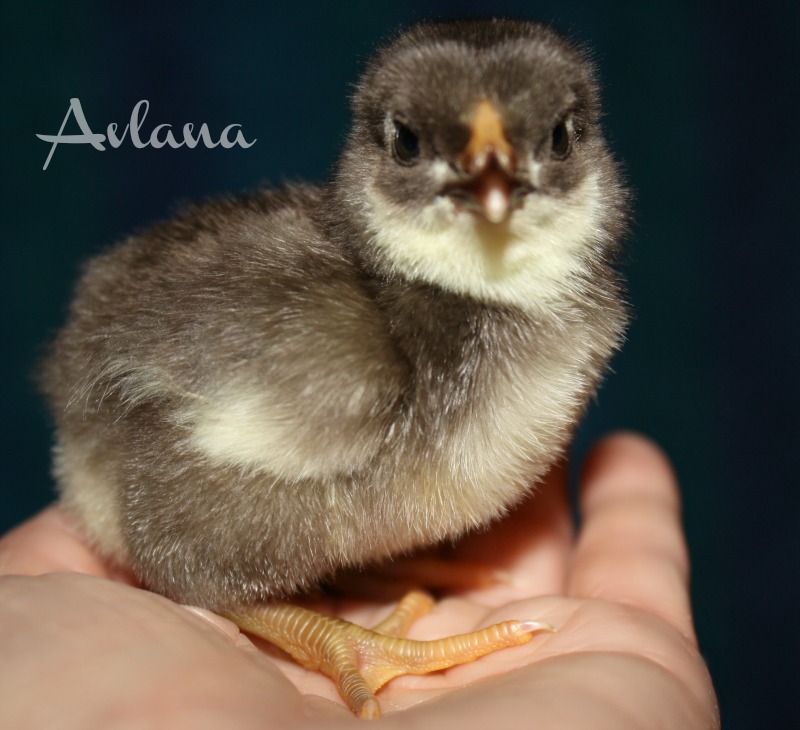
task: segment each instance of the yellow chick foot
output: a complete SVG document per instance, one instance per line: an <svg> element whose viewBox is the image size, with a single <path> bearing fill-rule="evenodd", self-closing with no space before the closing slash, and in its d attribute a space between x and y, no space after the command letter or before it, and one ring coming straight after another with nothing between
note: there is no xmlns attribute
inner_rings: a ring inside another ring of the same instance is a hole
<svg viewBox="0 0 800 730"><path fill-rule="evenodd" d="M413 623L432 609L433 599L425 593L414 590L405 596L391 615L370 630L348 622L285 603L273 603L226 615L244 631L268 640L285 651L304 667L324 673L335 682L341 695L357 716L367 719L380 718L380 704L374 693L390 680L404 674L421 675L472 661L497 650L527 643L534 632L553 629L548 624L534 621L505 621L474 632L428 641L420 641L404 638Z"/></svg>

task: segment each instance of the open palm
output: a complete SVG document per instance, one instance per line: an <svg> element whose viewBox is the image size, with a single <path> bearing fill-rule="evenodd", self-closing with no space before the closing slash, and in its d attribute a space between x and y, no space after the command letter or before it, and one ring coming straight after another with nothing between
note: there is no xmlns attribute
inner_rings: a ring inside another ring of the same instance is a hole
<svg viewBox="0 0 800 730"><path fill-rule="evenodd" d="M593 452L582 479L582 528L575 538L561 475L555 473L537 495L489 531L466 540L456 549L458 559L483 563L502 571L501 581L445 599L412 627L409 637L425 639L461 633L505 619L536 619L553 625L556 633L537 633L531 642L434 675L397 677L379 693L386 727L512 728L718 728L719 722L714 692L694 636L687 587L688 562L680 522L677 492L672 472L660 452L637 436L619 435L603 441ZM107 728L116 727L223 728L364 727L342 704L331 681L245 638L233 624L204 611L184 608L134 586L127 576L114 573L86 549L57 509L48 510L0 540L0 653L0 725L18 728ZM376 624L392 607L351 601L321 607L363 625Z"/></svg>

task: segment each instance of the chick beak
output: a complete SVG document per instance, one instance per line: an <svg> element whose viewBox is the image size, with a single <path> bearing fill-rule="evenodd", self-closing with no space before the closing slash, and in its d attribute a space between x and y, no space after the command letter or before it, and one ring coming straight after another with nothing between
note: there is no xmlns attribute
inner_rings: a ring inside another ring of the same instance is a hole
<svg viewBox="0 0 800 730"><path fill-rule="evenodd" d="M514 176L516 165L514 150L506 138L501 118L496 109L487 98L479 103L470 125L470 139L459 160L460 168L470 176L469 181L451 190L450 194L461 206L477 210L491 223L500 223L508 218L517 200L519 185Z"/></svg>

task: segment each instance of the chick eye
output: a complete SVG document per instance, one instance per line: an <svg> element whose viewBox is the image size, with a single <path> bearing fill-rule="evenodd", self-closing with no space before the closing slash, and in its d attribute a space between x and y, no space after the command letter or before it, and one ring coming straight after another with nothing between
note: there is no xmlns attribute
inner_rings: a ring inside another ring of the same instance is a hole
<svg viewBox="0 0 800 730"><path fill-rule="evenodd" d="M554 127L551 133L551 152L553 159L562 160L569 156L572 148L572 137L570 120L568 118L563 120Z"/></svg>
<svg viewBox="0 0 800 730"><path fill-rule="evenodd" d="M409 164L413 163L420 153L419 142L417 135L401 122L395 121L395 131L393 143L393 148L394 154L397 160L404 164Z"/></svg>

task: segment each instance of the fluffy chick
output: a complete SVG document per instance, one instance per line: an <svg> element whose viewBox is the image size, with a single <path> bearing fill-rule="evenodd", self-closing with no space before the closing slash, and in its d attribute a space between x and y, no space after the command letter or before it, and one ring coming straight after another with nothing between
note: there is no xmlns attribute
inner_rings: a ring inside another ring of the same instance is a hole
<svg viewBox="0 0 800 730"><path fill-rule="evenodd" d="M625 318L619 278L612 266L625 220L626 196L598 125L599 101L594 69L583 53L542 25L499 20L418 25L388 43L368 65L354 95L354 122L334 178L325 186L295 186L206 203L119 245L88 263L69 316L45 364L43 382L57 421L55 468L63 502L101 554L132 568L145 585L176 600L226 612L297 594L342 568L359 565L460 535L501 515L561 456L572 429L621 339Z"/></svg>

